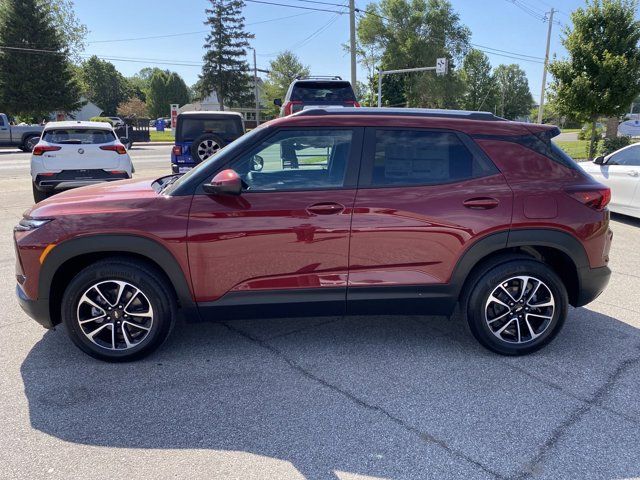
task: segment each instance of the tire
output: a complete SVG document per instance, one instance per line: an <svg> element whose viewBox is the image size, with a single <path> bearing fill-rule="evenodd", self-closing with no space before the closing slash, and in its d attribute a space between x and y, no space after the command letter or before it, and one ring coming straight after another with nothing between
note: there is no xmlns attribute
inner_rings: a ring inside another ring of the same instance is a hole
<svg viewBox="0 0 640 480"><path fill-rule="evenodd" d="M62 319L71 340L84 352L97 359L112 362L132 361L147 356L159 347L167 338L173 326L176 316L176 299L165 277L154 268L142 262L123 258L112 258L99 261L86 267L75 276L63 294L61 309ZM121 299L118 303L118 294Z"/></svg>
<svg viewBox="0 0 640 480"><path fill-rule="evenodd" d="M22 151L27 152L32 152L34 147L39 141L39 136L32 136L26 137L23 144L20 148Z"/></svg>
<svg viewBox="0 0 640 480"><path fill-rule="evenodd" d="M198 164L207 159L226 145L224 143L220 138L215 135L206 133L195 139L190 148L191 158Z"/></svg>
<svg viewBox="0 0 640 480"><path fill-rule="evenodd" d="M32 190L35 204L48 198L50 195L48 192L37 189L36 185L32 181Z"/></svg>
<svg viewBox="0 0 640 480"><path fill-rule="evenodd" d="M471 278L468 284L468 292L462 304L462 311L466 312L467 322L472 334L485 348L503 355L522 355L534 352L548 344L561 330L566 319L568 307L568 298L565 286L556 273L546 264L531 258L507 258L482 269Z"/></svg>

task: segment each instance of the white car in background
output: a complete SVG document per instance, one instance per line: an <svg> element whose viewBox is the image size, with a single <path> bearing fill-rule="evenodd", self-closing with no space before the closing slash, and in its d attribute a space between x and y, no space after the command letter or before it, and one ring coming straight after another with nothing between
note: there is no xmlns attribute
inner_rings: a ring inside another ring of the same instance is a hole
<svg viewBox="0 0 640 480"><path fill-rule="evenodd" d="M64 121L62 122L50 122L45 127L40 140L33 149L31 160L31 172L34 200L38 202L60 191L101 182L132 178L133 165L125 147L120 141L109 123L98 122Z"/></svg>
<svg viewBox="0 0 640 480"><path fill-rule="evenodd" d="M605 156L597 157L592 163L580 163L581 167L598 181L611 189L611 201L608 206L611 211L640 218L640 142L625 147Z"/></svg>

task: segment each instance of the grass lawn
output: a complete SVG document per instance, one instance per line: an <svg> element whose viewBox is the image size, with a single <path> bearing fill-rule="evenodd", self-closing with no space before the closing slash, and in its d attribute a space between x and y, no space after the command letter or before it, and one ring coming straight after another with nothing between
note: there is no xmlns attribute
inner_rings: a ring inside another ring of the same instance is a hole
<svg viewBox="0 0 640 480"><path fill-rule="evenodd" d="M564 133L575 133L580 132L581 129L577 129L578 128L574 129L561 129L561 132Z"/></svg>
<svg viewBox="0 0 640 480"><path fill-rule="evenodd" d="M174 140L174 135L172 131L156 132L158 131L152 130L150 132L150 141L153 142L173 142Z"/></svg>
<svg viewBox="0 0 640 480"><path fill-rule="evenodd" d="M560 148L573 158L577 160L582 160L587 158L587 152L589 141L585 140L579 140L577 141L559 141L555 142Z"/></svg>

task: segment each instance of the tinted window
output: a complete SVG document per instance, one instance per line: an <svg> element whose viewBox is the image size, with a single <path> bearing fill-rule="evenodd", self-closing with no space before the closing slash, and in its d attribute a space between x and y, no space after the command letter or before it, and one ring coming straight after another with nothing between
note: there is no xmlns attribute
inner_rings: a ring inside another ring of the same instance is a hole
<svg viewBox="0 0 640 480"><path fill-rule="evenodd" d="M351 147L352 130L285 130L277 133L250 152L232 163L230 167L237 171L246 183L249 191L299 190L342 187Z"/></svg>
<svg viewBox="0 0 640 480"><path fill-rule="evenodd" d="M0 126L4 126L4 120L2 116L0 116Z"/></svg>
<svg viewBox="0 0 640 480"><path fill-rule="evenodd" d="M62 129L49 129L44 132L43 140L50 143L59 144L101 144L113 142L116 138L113 132L114 131L102 129L81 129L66 128Z"/></svg>
<svg viewBox="0 0 640 480"><path fill-rule="evenodd" d="M640 145L627 148L611 155L607 160L606 164L613 165L640 166Z"/></svg>
<svg viewBox="0 0 640 480"><path fill-rule="evenodd" d="M291 96L291 100L297 101L326 103L335 102L341 103L347 101L355 101L355 96L349 82L299 82L294 85Z"/></svg>
<svg viewBox="0 0 640 480"><path fill-rule="evenodd" d="M375 155L372 174L372 185L379 186L423 185L448 183L491 174L496 172L495 167L482 159L476 158L464 144L458 136L452 133L440 132L386 130L376 130Z"/></svg>
<svg viewBox="0 0 640 480"><path fill-rule="evenodd" d="M182 141L192 141L203 134L208 133L226 136L240 136L242 133L242 126L240 118L200 118L195 117L191 118L183 118L180 123L178 135Z"/></svg>

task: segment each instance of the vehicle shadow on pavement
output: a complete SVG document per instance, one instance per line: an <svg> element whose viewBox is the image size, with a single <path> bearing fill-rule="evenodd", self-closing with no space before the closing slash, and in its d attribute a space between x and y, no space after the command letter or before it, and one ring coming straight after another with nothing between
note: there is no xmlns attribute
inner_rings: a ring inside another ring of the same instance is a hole
<svg viewBox="0 0 640 480"><path fill-rule="evenodd" d="M361 317L260 320L178 325L168 343L151 358L128 364L107 364L89 358L72 346L62 329L46 333L20 366L33 428L68 442L120 448L204 449L253 453L290 462L306 479L346 479L340 472L384 478L619 478L640 476L640 395L640 330L614 318L583 308L572 311L562 334L542 351L526 357L508 358L492 354L477 345L460 322L428 317Z"/></svg>
<svg viewBox="0 0 640 480"><path fill-rule="evenodd" d="M616 221L627 225L636 227L640 227L640 218L637 218L630 216L614 213L612 211L611 215L611 219Z"/></svg>

